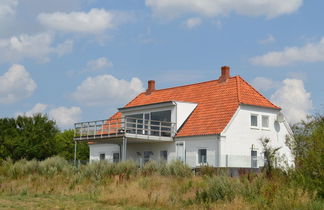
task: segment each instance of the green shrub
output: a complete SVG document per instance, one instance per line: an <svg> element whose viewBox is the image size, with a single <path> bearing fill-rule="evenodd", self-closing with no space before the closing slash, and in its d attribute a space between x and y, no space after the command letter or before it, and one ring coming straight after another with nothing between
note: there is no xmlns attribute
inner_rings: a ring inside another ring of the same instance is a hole
<svg viewBox="0 0 324 210"><path fill-rule="evenodd" d="M45 160L40 162L39 165L39 170L40 174L45 175L52 176L62 172L69 173L71 169L72 170L73 170L73 166L66 160L63 158L58 156L54 156L46 159Z"/></svg>
<svg viewBox="0 0 324 210"><path fill-rule="evenodd" d="M116 164L105 161L97 161L93 162L81 167L80 170L82 177L87 178L92 178L98 181L102 180L103 178L108 176L110 177L116 174L117 170Z"/></svg>

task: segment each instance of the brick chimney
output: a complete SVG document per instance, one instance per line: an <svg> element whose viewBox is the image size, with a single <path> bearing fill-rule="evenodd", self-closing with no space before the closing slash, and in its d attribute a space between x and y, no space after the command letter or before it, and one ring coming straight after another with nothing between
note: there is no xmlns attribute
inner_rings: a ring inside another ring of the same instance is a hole
<svg viewBox="0 0 324 210"><path fill-rule="evenodd" d="M230 77L230 67L228 66L222 66L221 69L221 75L218 80L219 82L220 83L227 82L227 81Z"/></svg>
<svg viewBox="0 0 324 210"><path fill-rule="evenodd" d="M149 80L148 83L148 87L146 91L147 96L148 95L152 93L154 90L155 92L155 81L153 80Z"/></svg>

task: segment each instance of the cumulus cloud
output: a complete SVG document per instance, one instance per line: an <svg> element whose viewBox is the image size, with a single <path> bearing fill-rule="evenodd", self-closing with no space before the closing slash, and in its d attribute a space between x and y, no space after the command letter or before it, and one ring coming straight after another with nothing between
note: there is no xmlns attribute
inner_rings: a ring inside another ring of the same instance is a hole
<svg viewBox="0 0 324 210"><path fill-rule="evenodd" d="M60 107L54 108L49 111L49 117L55 120L57 124L61 127L71 127L75 124L73 123L80 121L82 112L80 107L78 107L74 106L69 108L67 107L62 106Z"/></svg>
<svg viewBox="0 0 324 210"><path fill-rule="evenodd" d="M304 46L300 47L287 47L282 50L283 51L275 51L267 53L263 55L254 57L250 59L251 63L255 65L269 66L273 67L280 66L284 66L292 64L298 62L323 62L324 60L324 36L319 42L313 43L309 43Z"/></svg>
<svg viewBox="0 0 324 210"><path fill-rule="evenodd" d="M90 60L87 64L86 72L87 71L96 71L108 68L111 68L113 65L111 61L110 61L105 57L100 57L100 58L92 60Z"/></svg>
<svg viewBox="0 0 324 210"><path fill-rule="evenodd" d="M24 98L27 98L31 96L35 90L37 86L33 79L32 79L30 75L26 70L24 66L15 64L11 66L9 70L1 76L0 77L0 103L7 104L13 103L20 100Z"/></svg>
<svg viewBox="0 0 324 210"><path fill-rule="evenodd" d="M22 117L22 115L30 117L34 115L35 114L40 113L44 114L42 113L45 113L46 108L47 110L48 105L39 103L37 103L32 109L26 112L22 113L23 112L16 113L16 116L21 115Z"/></svg>
<svg viewBox="0 0 324 210"><path fill-rule="evenodd" d="M185 21L185 24L187 28L191 29L196 27L200 25L202 22L201 18L195 17L194 18L190 18Z"/></svg>
<svg viewBox="0 0 324 210"><path fill-rule="evenodd" d="M211 17L227 15L233 12L238 14L252 16L259 16L263 15L269 18L279 17L280 15L291 14L300 8L304 0L259 0L260 1L252 0L226 0L226 1L208 0L146 0L146 5L151 8L156 15L163 16L170 18L173 18L183 14L197 14L209 17Z"/></svg>
<svg viewBox="0 0 324 210"><path fill-rule="evenodd" d="M73 47L73 41L69 40L62 43L55 47L51 45L53 45L54 39L53 35L46 33L39 33L41 34L31 35L23 34L19 36L13 36L8 39L0 39L0 61L16 62L24 58L30 58L35 59L40 62L48 62L50 54L56 54L61 56L71 51Z"/></svg>
<svg viewBox="0 0 324 210"><path fill-rule="evenodd" d="M18 0L1 0L0 5L0 20L1 18L5 18L9 15L14 15L16 11L16 8L18 4Z"/></svg>
<svg viewBox="0 0 324 210"><path fill-rule="evenodd" d="M114 28L116 26L115 19L116 16L111 12L107 11L104 9L98 9L94 8L87 12L74 12L66 13L62 12L46 13L42 13L38 15L38 19L41 24L48 28L64 32L75 32L82 33L97 34L102 32L108 29Z"/></svg>
<svg viewBox="0 0 324 210"><path fill-rule="evenodd" d="M305 120L307 116L310 112L313 107L312 105L311 94L305 90L304 84L302 80L294 79L285 79L282 83L281 87L275 91L271 98L273 102L281 107L287 119L291 123L296 123L301 120Z"/></svg>
<svg viewBox="0 0 324 210"><path fill-rule="evenodd" d="M77 88L72 94L72 97L79 102L88 106L112 105L120 105L126 102L136 96L140 92L144 91L143 85L140 79L136 78L133 78L129 81L124 80L120 80L116 78L111 75L105 74L106 75L101 75L94 77L89 77L80 84Z"/></svg>
<svg viewBox="0 0 324 210"><path fill-rule="evenodd" d="M253 87L254 87L258 90L262 91L266 91L280 87L280 82L276 81L274 81L271 79L263 77L256 77L252 82Z"/></svg>

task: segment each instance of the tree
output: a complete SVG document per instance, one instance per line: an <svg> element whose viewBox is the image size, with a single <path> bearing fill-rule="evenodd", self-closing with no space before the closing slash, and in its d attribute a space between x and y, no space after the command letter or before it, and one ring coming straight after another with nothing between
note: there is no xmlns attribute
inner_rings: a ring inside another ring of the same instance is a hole
<svg viewBox="0 0 324 210"><path fill-rule="evenodd" d="M56 141L58 148L58 155L68 160L73 160L74 158L74 139L73 141L74 131L72 130L64 130L66 131L60 133L56 135ZM89 147L87 143L88 142L78 142L77 147L77 159L80 160L88 160L89 158Z"/></svg>
<svg viewBox="0 0 324 210"><path fill-rule="evenodd" d="M14 160L18 160L24 158L29 160L34 159L42 160L48 157L55 155L57 152L57 148L55 142L55 137L59 132L55 122L48 119L47 115L37 114L31 117L23 116L19 116L15 119L11 118L0 119L0 141L1 145L0 150L0 157L5 158L9 157Z"/></svg>
<svg viewBox="0 0 324 210"><path fill-rule="evenodd" d="M270 139L268 138L261 138L260 141L262 145L264 154L264 158L266 159L266 163L264 167L265 167L266 175L269 177L271 177L273 172L273 170L277 161L278 161L278 151L280 148L281 147L274 148L270 146Z"/></svg>
<svg viewBox="0 0 324 210"><path fill-rule="evenodd" d="M287 144L291 149L295 157L296 173L299 183L303 184L308 188L312 190L317 190L319 196L324 197L324 115L318 114L313 116L309 117L308 121L303 121L297 124L292 127L294 133L294 137L287 140Z"/></svg>

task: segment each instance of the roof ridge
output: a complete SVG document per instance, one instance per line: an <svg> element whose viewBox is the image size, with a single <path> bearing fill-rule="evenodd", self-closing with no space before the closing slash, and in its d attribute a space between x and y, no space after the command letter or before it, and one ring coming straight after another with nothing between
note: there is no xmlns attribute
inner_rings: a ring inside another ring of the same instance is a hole
<svg viewBox="0 0 324 210"><path fill-rule="evenodd" d="M183 85L172 87L165 88L161 89L157 89L152 93L159 91L171 89L180 88L188 86L199 85L204 83L215 82L213 81L217 81L220 79L215 79L217 80L212 80L200 82L195 83L191 84ZM232 79L236 77L237 76L233 76L228 79Z"/></svg>
<svg viewBox="0 0 324 210"><path fill-rule="evenodd" d="M258 94L266 100L272 105L277 108L281 109L282 108L274 104L267 98L257 90L251 85L241 77L240 76L236 76L239 78L251 88Z"/></svg>

